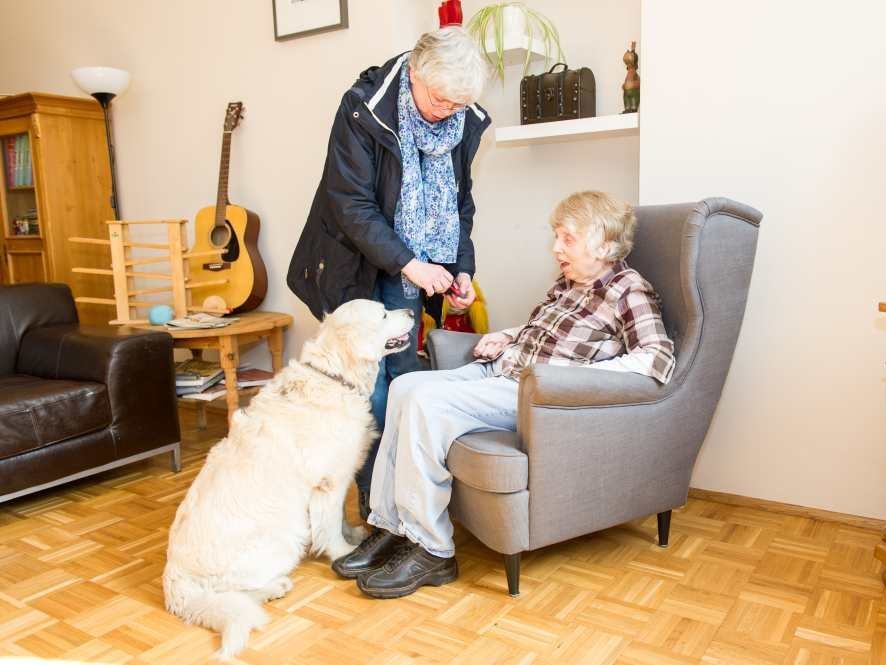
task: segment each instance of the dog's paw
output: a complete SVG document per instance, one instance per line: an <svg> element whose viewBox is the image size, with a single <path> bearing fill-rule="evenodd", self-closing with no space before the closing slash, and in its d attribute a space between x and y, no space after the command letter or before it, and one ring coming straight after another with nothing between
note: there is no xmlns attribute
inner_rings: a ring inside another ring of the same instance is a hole
<svg viewBox="0 0 886 665"><path fill-rule="evenodd" d="M293 587L293 583L289 577L283 576L273 581L268 588L268 600L272 600L280 598L286 595Z"/></svg>
<svg viewBox="0 0 886 665"><path fill-rule="evenodd" d="M343 536L350 545L357 546L368 536L368 531L362 526L352 526L346 523L343 523Z"/></svg>
<svg viewBox="0 0 886 665"><path fill-rule="evenodd" d="M339 545L334 545L327 548L324 553L328 556L331 561L334 561L349 554L355 550L355 546L345 542Z"/></svg>

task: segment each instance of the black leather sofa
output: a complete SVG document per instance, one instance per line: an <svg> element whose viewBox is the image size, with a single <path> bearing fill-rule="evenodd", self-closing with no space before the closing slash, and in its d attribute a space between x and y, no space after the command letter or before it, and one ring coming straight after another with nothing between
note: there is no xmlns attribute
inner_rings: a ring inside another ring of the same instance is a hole
<svg viewBox="0 0 886 665"><path fill-rule="evenodd" d="M163 453L170 454L174 471L180 468L180 433L175 395L172 338L167 333L144 331L126 333L117 327L80 327L70 287L63 284L26 284L0 287L0 502Z"/></svg>

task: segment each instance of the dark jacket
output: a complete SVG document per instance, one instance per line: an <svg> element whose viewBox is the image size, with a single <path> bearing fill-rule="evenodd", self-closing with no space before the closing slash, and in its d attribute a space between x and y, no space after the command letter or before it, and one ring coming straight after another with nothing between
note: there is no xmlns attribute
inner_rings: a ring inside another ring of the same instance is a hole
<svg viewBox="0 0 886 665"><path fill-rule="evenodd" d="M402 159L399 145L397 103L400 69L408 51L380 66L366 69L343 97L333 123L323 175L315 195L304 229L293 254L287 277L288 286L310 309L317 319L351 299L371 297L379 269L395 276L415 255L394 232L393 221L402 181ZM476 104L466 108L465 126L462 140L451 152L457 186L460 215L460 235L456 263L445 266L454 276L463 271L473 276L475 269L473 242L470 237L475 209L471 189L470 168L483 132L492 123L487 113Z"/></svg>

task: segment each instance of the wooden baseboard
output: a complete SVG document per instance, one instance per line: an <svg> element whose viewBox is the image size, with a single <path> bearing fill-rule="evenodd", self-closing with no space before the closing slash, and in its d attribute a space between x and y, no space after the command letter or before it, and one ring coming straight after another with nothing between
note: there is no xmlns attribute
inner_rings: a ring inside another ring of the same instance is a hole
<svg viewBox="0 0 886 665"><path fill-rule="evenodd" d="M864 529L879 530L886 528L886 520L847 514L767 500L720 492L694 488L690 488L689 497L703 500L707 500L730 505L760 509L793 516L802 517L825 521L837 522Z"/></svg>

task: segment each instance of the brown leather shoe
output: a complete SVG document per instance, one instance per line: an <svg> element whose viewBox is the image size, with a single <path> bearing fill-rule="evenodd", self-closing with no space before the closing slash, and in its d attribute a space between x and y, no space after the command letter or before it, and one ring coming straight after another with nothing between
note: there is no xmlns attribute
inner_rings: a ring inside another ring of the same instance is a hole
<svg viewBox="0 0 886 665"><path fill-rule="evenodd" d="M349 579L354 579L360 574L370 572L382 566L400 545L410 542L403 537L380 528L375 528L352 552L332 562L332 568L339 576Z"/></svg>
<svg viewBox="0 0 886 665"><path fill-rule="evenodd" d="M382 599L398 598L415 592L419 587L427 585L439 586L455 581L458 576L458 567L455 558L446 558L438 557L427 552L420 546L410 543L398 549L382 567L374 571L362 574L357 579L357 585L363 593L372 597Z"/></svg>

